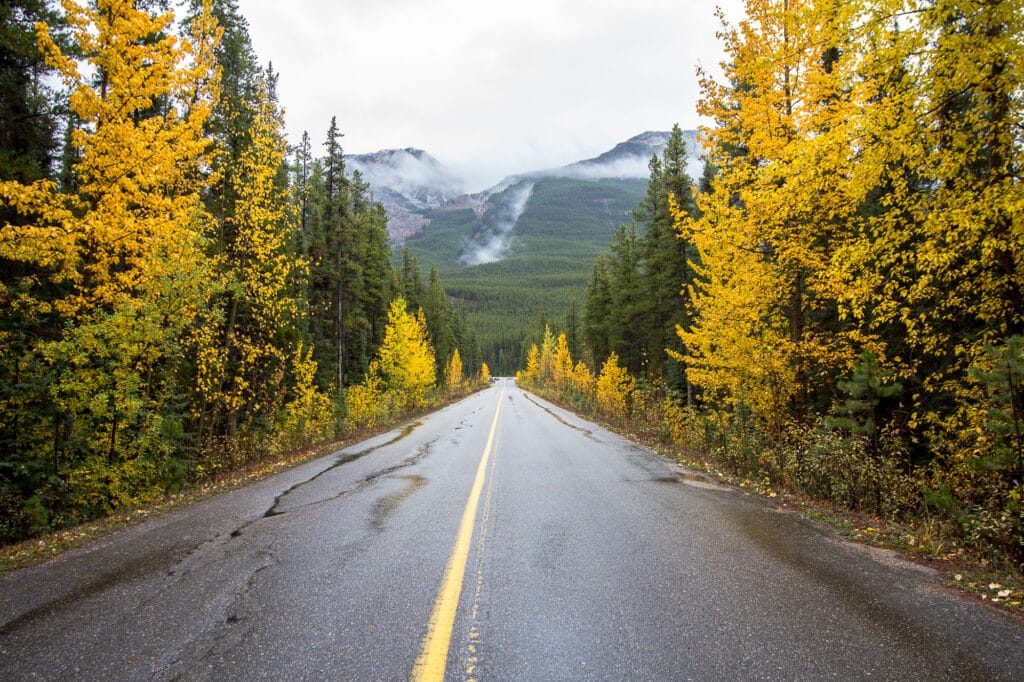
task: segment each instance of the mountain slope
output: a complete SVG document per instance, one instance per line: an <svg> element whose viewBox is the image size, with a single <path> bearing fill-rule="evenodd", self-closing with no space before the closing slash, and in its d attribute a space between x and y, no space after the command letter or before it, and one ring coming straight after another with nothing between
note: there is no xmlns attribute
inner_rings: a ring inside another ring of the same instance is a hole
<svg viewBox="0 0 1024 682"><path fill-rule="evenodd" d="M383 204L388 216L388 228L390 240L399 243L412 234L419 232L429 221L424 212L438 207L465 193L465 183L438 160L423 150L412 148L384 150L370 154L351 155L346 157L348 167L359 172L365 182L369 184L375 200Z"/></svg>
<svg viewBox="0 0 1024 682"><path fill-rule="evenodd" d="M416 213L426 222L420 232L405 236L404 245L426 266L438 267L449 294L464 303L472 326L479 332L482 355L496 373L512 373L520 363L524 345L537 331L538 320L544 318L558 328L575 300L580 318L585 290L596 257L605 253L617 226L630 223L632 213L646 192L649 159L664 149L669 133L652 131L631 138L598 156L559 168L511 176L483 194L455 198ZM684 133L690 155L689 171L695 182L702 170L695 132Z"/></svg>
<svg viewBox="0 0 1024 682"><path fill-rule="evenodd" d="M616 227L631 220L631 213L646 192L646 180L636 178L588 180L565 178L543 178L518 182L491 198L492 209L480 216L471 209L433 211L426 230L407 239L405 245L426 267L437 266L449 294L465 305L470 322L479 335L483 357L496 374L512 374L520 362L524 343L536 330L538 319L546 319L558 327L575 300L581 317L583 296L596 257L606 251ZM501 257L486 261L478 255L495 247L494 223L499 221L518 193L528 190L528 198L512 229L504 233Z"/></svg>

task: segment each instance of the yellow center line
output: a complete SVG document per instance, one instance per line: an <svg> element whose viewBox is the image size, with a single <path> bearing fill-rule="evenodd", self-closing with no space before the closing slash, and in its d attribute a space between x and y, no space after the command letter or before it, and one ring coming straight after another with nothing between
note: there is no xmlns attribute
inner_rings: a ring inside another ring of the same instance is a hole
<svg viewBox="0 0 1024 682"><path fill-rule="evenodd" d="M451 555L448 562L421 647L421 652L413 669L411 679L417 682L443 680L454 622L465 573L479 501L487 474L487 466L494 442L504 391L504 387L500 395L488 437L464 511Z"/></svg>

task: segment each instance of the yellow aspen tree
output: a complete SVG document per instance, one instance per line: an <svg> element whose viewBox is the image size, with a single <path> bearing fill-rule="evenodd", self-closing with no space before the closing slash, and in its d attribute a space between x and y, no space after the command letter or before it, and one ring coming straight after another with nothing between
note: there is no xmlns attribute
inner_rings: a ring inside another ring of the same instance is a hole
<svg viewBox="0 0 1024 682"><path fill-rule="evenodd" d="M64 194L49 180L28 185L0 182L0 197L33 221L0 227L0 257L40 269L58 296L19 301L19 305L41 306L65 319L62 338L40 341L34 349L57 374L50 391L58 411L64 414L53 451L60 452L72 441L79 443L80 465L68 474L70 484L81 487L83 506L93 510L129 502L133 490L152 483L174 446L163 434L179 430L181 418L162 403L173 395L183 331L206 306L208 285L214 279L203 250L204 220L201 199L208 141L202 133L219 85L213 52L220 35L207 4L186 37L174 35L174 14L153 15L124 0L99 0L86 6L69 0L63 5L79 58L63 54L44 23L36 26L41 52L70 88L70 109L84 124L72 132L70 144L78 153L75 194Z"/></svg>
<svg viewBox="0 0 1024 682"><path fill-rule="evenodd" d="M455 349L445 369L445 382L450 393L454 393L461 389L463 374L463 367L460 355L458 349Z"/></svg>
<svg viewBox="0 0 1024 682"><path fill-rule="evenodd" d="M405 299L398 298L391 304L383 343L378 352L378 368L388 400L397 410L402 411L426 406L429 393L435 384L436 364L433 350L430 345L425 319L421 310L419 315L414 316L407 311Z"/></svg>
<svg viewBox="0 0 1024 682"><path fill-rule="evenodd" d="M785 319L778 298L778 280L759 252L749 234L737 231L739 209L730 205L726 197L717 193L699 200L705 214L692 238L700 254L700 264L693 264L700 282L691 292L700 316L690 332L677 326L677 332L688 350L687 360L691 380L703 389L706 395L733 409L744 403L775 428L780 429L795 383Z"/></svg>
<svg viewBox="0 0 1024 682"><path fill-rule="evenodd" d="M588 403L594 400L595 383L595 379L589 368L583 361L578 361L574 368L572 375L572 385L574 389L578 394L581 400Z"/></svg>
<svg viewBox="0 0 1024 682"><path fill-rule="evenodd" d="M528 387L536 387L540 379L540 353L537 344L532 344L527 354L527 362L526 367L520 378L522 384Z"/></svg>
<svg viewBox="0 0 1024 682"><path fill-rule="evenodd" d="M330 398L318 389L316 382L317 363L312 356L313 349L305 346L300 342L296 347L292 360L291 374L294 378L295 384L291 400L286 404L279 421L279 430L282 449L307 445L328 435L331 424L332 406Z"/></svg>
<svg viewBox="0 0 1024 682"><path fill-rule="evenodd" d="M908 387L906 427L931 456L932 487L949 489L959 509L973 509L988 517L977 525L1009 551L1024 555L1019 511L1024 454L1018 442L1012 454L1005 449L1004 430L1019 428L1020 375L1012 370L1024 327L1024 236L1020 174L1024 153L1019 125L1024 116L1020 87L1024 73L1024 18L1019 1L999 0L987 2L892 0L882 3L888 16L914 16L913 22L875 21L877 50L866 54L864 83L875 87L867 96L856 146L864 151L856 172L864 184L879 188L881 209L872 214L860 239L835 257L842 275L843 308L885 352L886 359ZM1003 423L992 415L1015 413L1019 416Z"/></svg>
<svg viewBox="0 0 1024 682"><path fill-rule="evenodd" d="M620 419L626 419L629 415L629 410L635 388L635 380L629 374L626 369L618 364L618 356L613 351L603 365L596 383L597 401L600 408L608 415Z"/></svg>
<svg viewBox="0 0 1024 682"><path fill-rule="evenodd" d="M747 402L763 420L777 428L790 417L804 418L810 378L852 355L835 332L834 302L828 292L830 258L837 242L846 238L859 203L847 195L850 184L843 182L851 155L844 128L849 110L846 86L856 65L855 55L845 47L845 34L859 17L859 4L835 0L747 0L747 19L720 32L728 57L723 66L728 84L722 84L703 73L700 113L717 121L719 127L702 129L709 160L720 169L712 190L697 199L703 217L694 222L676 207L677 230L696 244L700 257L695 267L700 279L692 293L699 316L693 330L680 333L694 369L692 378L726 402Z"/></svg>
<svg viewBox="0 0 1024 682"><path fill-rule="evenodd" d="M480 379L481 384L486 385L490 382L491 378L490 370L488 366L485 362L481 364Z"/></svg>
<svg viewBox="0 0 1024 682"><path fill-rule="evenodd" d="M978 398L965 380L968 369L984 359L986 344L1001 344L1024 331L1024 233L1020 218L1022 202L1018 172L1024 157L1018 125L1024 113L1019 84L1024 75L1024 19L1018 2L999 1L971 3L947 1L914 4L920 20L912 34L902 40L908 80L917 86L898 101L905 122L899 145L885 145L889 155L916 169L927 183L924 187L901 187L887 198L895 208L877 220L874 249L897 266L886 271L871 296L883 306L882 323L899 323L918 356L926 359L923 384L924 391L967 399ZM895 252L912 244L915 259L900 259Z"/></svg>
<svg viewBox="0 0 1024 682"><path fill-rule="evenodd" d="M539 353L538 360L538 381L541 386L550 388L554 380L554 357L556 345L556 341L554 336L549 327L545 326L542 342Z"/></svg>
<svg viewBox="0 0 1024 682"><path fill-rule="evenodd" d="M374 426L388 415L390 409L388 397L385 392L378 361L374 360L370 364L363 383L348 387L345 392L345 402L348 425L353 428Z"/></svg>
<svg viewBox="0 0 1024 682"><path fill-rule="evenodd" d="M227 421L226 435L235 435L239 413L251 420L262 415L273 418L287 397L284 382L291 358L289 331L295 329L299 312L299 303L294 292L295 279L306 271L306 263L290 252L290 242L296 223L285 188L276 183L287 153L282 112L270 93L269 74L261 73L254 84L257 94L249 133L250 143L241 152L229 180L231 193L236 197L233 214L226 217L223 231L234 236L218 263L224 274L226 292L222 301L223 331L219 332L220 342L214 344L220 356L213 362L198 366L200 386L217 386L210 400L221 405ZM199 356L208 360L209 353Z"/></svg>
<svg viewBox="0 0 1024 682"><path fill-rule="evenodd" d="M574 367L569 348L566 335L562 332L558 338L552 363L552 376L553 388L560 393L565 392L571 385Z"/></svg>

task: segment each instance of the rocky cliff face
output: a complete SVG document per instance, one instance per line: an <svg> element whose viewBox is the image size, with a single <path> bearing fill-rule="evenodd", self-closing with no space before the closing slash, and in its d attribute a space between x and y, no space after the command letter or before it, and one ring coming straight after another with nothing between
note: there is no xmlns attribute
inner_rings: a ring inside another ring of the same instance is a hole
<svg viewBox="0 0 1024 682"><path fill-rule="evenodd" d="M390 239L395 243L400 243L410 236L419 232L430 220L422 213L438 207L464 194L464 184L459 178L436 159L425 151L413 148L378 151L374 153L347 156L346 161L349 169L360 173L364 181L369 184L375 199L384 205L388 218L388 230Z"/></svg>

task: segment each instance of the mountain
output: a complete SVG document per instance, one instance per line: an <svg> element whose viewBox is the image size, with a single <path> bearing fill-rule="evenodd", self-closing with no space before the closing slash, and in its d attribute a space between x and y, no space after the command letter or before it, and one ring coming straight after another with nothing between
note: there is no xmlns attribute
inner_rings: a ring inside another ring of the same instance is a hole
<svg viewBox="0 0 1024 682"><path fill-rule="evenodd" d="M661 154L668 142L669 133L664 131L648 131L619 144L596 157L571 164L561 169L572 174L594 177L649 177L648 163L654 154Z"/></svg>
<svg viewBox="0 0 1024 682"><path fill-rule="evenodd" d="M536 179L523 179L490 196L481 214L472 209L439 209L429 213L431 221L422 232L407 239L405 245L424 267L437 267L449 295L465 307L470 324L477 331L482 356L495 373L513 374L520 364L523 351L540 320L547 319L554 328L560 327L574 300L577 304L578 321L582 319L584 291L596 257L606 252L617 226L631 221L632 212L646 192L647 178L607 178L592 180L557 177L544 177Z"/></svg>
<svg viewBox="0 0 1024 682"><path fill-rule="evenodd" d="M561 177L598 178L622 177L627 178L648 178L650 173L648 164L654 154L661 155L667 144L670 134L666 131L648 131L620 143L610 150L594 158L573 163L551 174ZM697 138L697 130L682 131L688 154L688 163L687 172L696 183L703 171L702 150Z"/></svg>
<svg viewBox="0 0 1024 682"><path fill-rule="evenodd" d="M345 156L348 168L358 171L369 185L376 200L383 204L388 215L389 235L394 242L401 243L410 235L418 233L429 221L423 212L440 206L464 194L465 186L462 180L435 158L423 150L412 148L382 150L374 153Z"/></svg>
<svg viewBox="0 0 1024 682"><path fill-rule="evenodd" d="M618 226L631 222L633 212L646 192L650 157L663 151L669 132L649 131L628 139L600 155L558 168L517 174L478 194L454 194L459 183L439 162L420 150L396 150L363 156L358 167L389 212L389 232L394 244L403 244L425 267L437 267L449 294L463 305L472 327L478 331L482 355L496 373L514 372L541 319L548 320L554 329L560 327L575 301L578 321L581 317L584 293L596 257L606 252ZM684 132L690 157L689 172L696 182L702 172L695 132Z"/></svg>
<svg viewBox="0 0 1024 682"><path fill-rule="evenodd" d="M647 178L649 174L648 164L652 155L662 153L669 137L667 131L647 131L618 144L598 156L557 168L537 170L509 176L491 188L475 194L465 194L465 182L434 157L420 149L412 148L384 150L369 154L350 155L345 158L351 169L358 170L371 189L375 199L383 204L388 215L389 235L393 243L402 244L410 237L421 232L433 218L431 213L439 209L472 209L480 216L485 215L492 206L492 199L514 186L547 178L563 178L593 180L605 178ZM690 157L688 170L696 182L702 172L701 151L695 131L683 131Z"/></svg>

